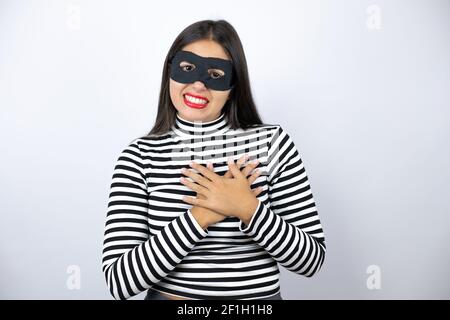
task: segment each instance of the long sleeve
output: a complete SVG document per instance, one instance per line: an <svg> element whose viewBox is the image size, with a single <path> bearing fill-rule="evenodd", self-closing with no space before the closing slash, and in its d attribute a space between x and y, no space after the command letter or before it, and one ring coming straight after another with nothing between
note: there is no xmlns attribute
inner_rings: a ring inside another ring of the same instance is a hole
<svg viewBox="0 0 450 320"><path fill-rule="evenodd" d="M148 223L148 192L145 174L145 165L136 139L129 144L121 153L118 159L113 173L106 219L103 246L102 267L109 290L115 299L127 299L146 290L166 276L170 271L174 269L196 244L208 234L208 230L203 230L192 215L189 209L167 224L159 233L151 236Z"/></svg>
<svg viewBox="0 0 450 320"><path fill-rule="evenodd" d="M310 277L319 271L324 261L326 248L324 235L309 183L302 160L294 143L290 137L279 125L270 140L268 152L267 172L268 178L268 198L270 206L260 200L253 216L247 226L241 221L239 228L244 233L250 236L278 262L287 269L298 274Z"/></svg>

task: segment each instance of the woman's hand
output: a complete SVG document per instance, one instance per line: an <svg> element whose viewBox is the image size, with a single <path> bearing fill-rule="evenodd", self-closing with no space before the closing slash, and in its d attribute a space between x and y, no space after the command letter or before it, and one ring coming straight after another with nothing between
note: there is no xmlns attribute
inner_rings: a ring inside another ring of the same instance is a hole
<svg viewBox="0 0 450 320"><path fill-rule="evenodd" d="M191 212L199 224L205 229L210 225L217 223L225 219L227 216L221 214L209 209L202 207L198 206L194 206L191 208ZM254 161L256 162L248 163L246 166L241 172L246 178L258 164L258 161ZM255 181L260 174L260 171L254 171L252 175L247 179L250 185ZM237 165L240 169L244 164L244 162L248 159L244 156L237 160ZM252 190L256 198L262 191L261 187ZM223 177L232 178L233 176L230 170L228 170ZM212 162L207 165L208 169L214 172ZM206 199L206 196L201 194L197 194L198 199Z"/></svg>
<svg viewBox="0 0 450 320"><path fill-rule="evenodd" d="M223 177L218 175L211 170L199 164L194 163L190 166L201 174L194 173L192 170L186 170L182 173L191 178L194 182L182 178L181 182L191 189L197 192L197 197L183 197L184 201L198 207L205 208L225 216L235 216L248 223L258 204L258 200L255 196L263 190L251 190L250 186L260 173L257 169L248 180L247 176L258 163L255 163L247 167L241 172L234 161L231 158L228 162L229 170Z"/></svg>
<svg viewBox="0 0 450 320"><path fill-rule="evenodd" d="M227 216L221 214L206 208L201 207L197 206L193 206L190 211L197 221L202 227L204 229L205 229L210 225L217 223L224 220ZM209 170L213 171L213 168L212 163L209 163L207 167ZM197 197L201 199L206 199L206 197L200 194L197 194Z"/></svg>

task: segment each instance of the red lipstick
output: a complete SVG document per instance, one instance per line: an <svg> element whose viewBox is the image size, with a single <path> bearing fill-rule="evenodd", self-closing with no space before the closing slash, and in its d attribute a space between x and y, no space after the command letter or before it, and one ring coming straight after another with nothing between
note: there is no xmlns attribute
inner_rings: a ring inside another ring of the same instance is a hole
<svg viewBox="0 0 450 320"><path fill-rule="evenodd" d="M185 104L190 107L200 109L205 108L209 102L209 100L205 97L196 95L189 93L183 95L184 101ZM187 96L189 96L194 98L201 99L206 101L206 103L198 103L193 101L189 101L186 97Z"/></svg>

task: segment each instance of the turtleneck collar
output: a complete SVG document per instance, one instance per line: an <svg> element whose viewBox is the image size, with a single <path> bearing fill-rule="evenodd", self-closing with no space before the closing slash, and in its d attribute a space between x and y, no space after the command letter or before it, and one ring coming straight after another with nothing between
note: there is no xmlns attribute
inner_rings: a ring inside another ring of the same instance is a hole
<svg viewBox="0 0 450 320"><path fill-rule="evenodd" d="M223 112L219 117L214 120L210 121L192 121L183 119L177 111L175 122L172 128L175 134L185 138L196 138L210 136L215 136L223 133L227 131L230 127L227 116Z"/></svg>

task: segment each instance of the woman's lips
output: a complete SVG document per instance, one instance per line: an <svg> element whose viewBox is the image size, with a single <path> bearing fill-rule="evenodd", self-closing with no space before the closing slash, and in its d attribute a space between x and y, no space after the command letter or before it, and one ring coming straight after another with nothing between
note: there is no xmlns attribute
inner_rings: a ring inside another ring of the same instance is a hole
<svg viewBox="0 0 450 320"><path fill-rule="evenodd" d="M183 95L184 101L185 104L190 107L200 109L205 108L209 102L207 98L200 96L195 95L187 93Z"/></svg>

